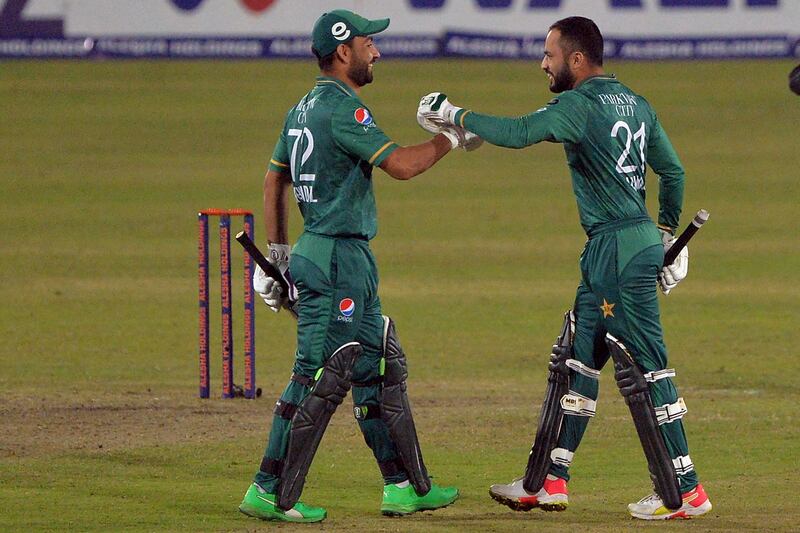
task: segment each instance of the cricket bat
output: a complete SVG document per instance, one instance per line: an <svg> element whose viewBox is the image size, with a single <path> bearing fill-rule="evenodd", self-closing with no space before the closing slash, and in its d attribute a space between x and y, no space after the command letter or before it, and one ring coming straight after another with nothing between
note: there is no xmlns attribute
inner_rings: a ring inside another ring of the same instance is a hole
<svg viewBox="0 0 800 533"><path fill-rule="evenodd" d="M289 288L289 282L281 272L271 263L267 259L255 244L243 230L234 237L250 256L254 260L268 276L278 281L286 295L290 295ZM290 306L286 308L297 319L297 312L295 308L296 302L290 300Z"/></svg>
<svg viewBox="0 0 800 533"><path fill-rule="evenodd" d="M666 253L664 259L664 266L672 264L675 260L682 249L686 246L689 241L703 225L708 219L710 215L707 210L701 209L696 214L692 221L676 240Z"/></svg>

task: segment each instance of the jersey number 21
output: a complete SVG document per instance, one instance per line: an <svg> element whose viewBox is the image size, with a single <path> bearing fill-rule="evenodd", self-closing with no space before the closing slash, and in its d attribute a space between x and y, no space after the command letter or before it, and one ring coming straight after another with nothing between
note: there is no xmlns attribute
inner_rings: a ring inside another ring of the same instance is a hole
<svg viewBox="0 0 800 533"><path fill-rule="evenodd" d="M634 134L626 121L617 121L612 128L610 136L616 138L621 134L620 130L625 130L625 147L617 161L616 166L616 171L620 174L624 175L629 184L635 189L639 190L644 188L646 135L644 122L642 122L640 127ZM641 165L631 164L626 164L631 154L633 140L638 144Z"/></svg>

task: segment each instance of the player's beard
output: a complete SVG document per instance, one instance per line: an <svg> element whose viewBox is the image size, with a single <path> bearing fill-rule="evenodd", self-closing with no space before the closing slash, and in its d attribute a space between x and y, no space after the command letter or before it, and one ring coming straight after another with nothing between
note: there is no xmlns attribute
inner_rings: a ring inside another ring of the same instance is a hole
<svg viewBox="0 0 800 533"><path fill-rule="evenodd" d="M570 70L566 62L559 71L552 73L553 80L549 87L550 91L554 93L560 93L573 88L575 81L575 76Z"/></svg>
<svg viewBox="0 0 800 533"><path fill-rule="evenodd" d="M354 59L349 68L348 75L355 84L360 87L370 83L373 81L373 74L370 68L370 61L362 61L359 57L358 59L354 57Z"/></svg>

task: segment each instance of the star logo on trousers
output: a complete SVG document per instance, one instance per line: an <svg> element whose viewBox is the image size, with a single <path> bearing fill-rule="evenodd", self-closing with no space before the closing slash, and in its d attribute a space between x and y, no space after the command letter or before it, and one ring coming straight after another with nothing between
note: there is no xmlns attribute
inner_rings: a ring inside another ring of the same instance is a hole
<svg viewBox="0 0 800 533"><path fill-rule="evenodd" d="M604 297L603 303L600 307L603 313L603 318L614 317L613 309L616 304L607 302Z"/></svg>

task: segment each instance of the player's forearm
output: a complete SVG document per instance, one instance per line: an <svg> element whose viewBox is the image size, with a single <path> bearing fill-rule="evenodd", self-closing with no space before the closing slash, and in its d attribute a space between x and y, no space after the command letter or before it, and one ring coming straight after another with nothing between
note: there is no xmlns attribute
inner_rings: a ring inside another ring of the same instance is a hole
<svg viewBox="0 0 800 533"><path fill-rule="evenodd" d="M659 214L658 221L659 225L670 228L673 232L678 227L680 216L682 210L684 187L684 174L681 172L674 174L661 175L659 194Z"/></svg>
<svg viewBox="0 0 800 533"><path fill-rule="evenodd" d="M683 201L685 174L683 166L666 134L660 126L656 124L648 150L648 162L653 170L659 175L660 182L659 189L659 214L658 221L659 225L667 227L674 231L678 227Z"/></svg>
<svg viewBox="0 0 800 533"><path fill-rule="evenodd" d="M264 183L264 192L263 196L264 210L264 219L267 237L269 243L280 243L284 244L288 243L288 212L287 208L290 183L286 175L270 170L265 174Z"/></svg>
<svg viewBox="0 0 800 533"><path fill-rule="evenodd" d="M468 110L462 110L457 113L455 120L457 126L461 126L478 135L486 141L494 145L509 148L524 148L542 140L531 134L529 126L529 117L510 118L479 114Z"/></svg>
<svg viewBox="0 0 800 533"><path fill-rule="evenodd" d="M438 134L429 141L416 145L396 148L381 164L380 168L397 180L408 180L430 168L451 150L451 142L444 135Z"/></svg>

